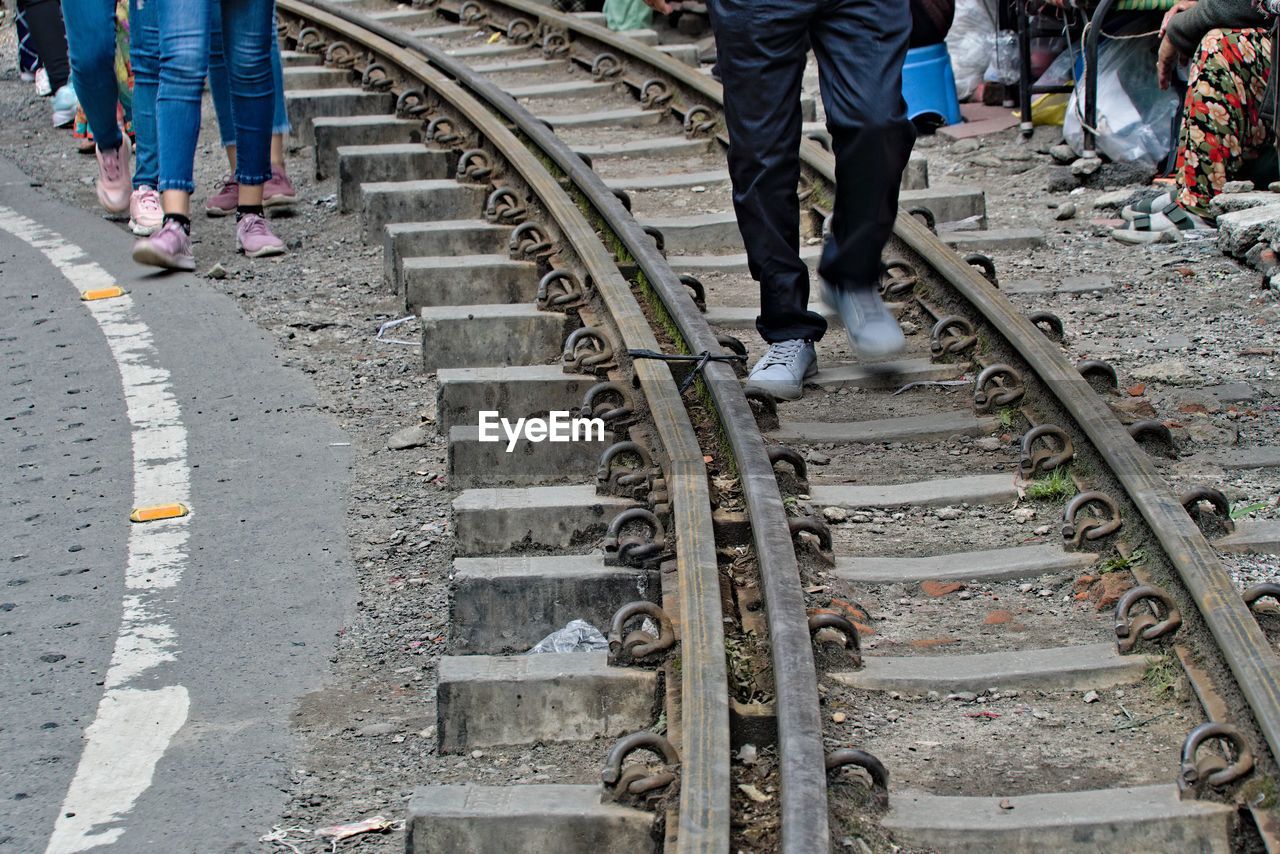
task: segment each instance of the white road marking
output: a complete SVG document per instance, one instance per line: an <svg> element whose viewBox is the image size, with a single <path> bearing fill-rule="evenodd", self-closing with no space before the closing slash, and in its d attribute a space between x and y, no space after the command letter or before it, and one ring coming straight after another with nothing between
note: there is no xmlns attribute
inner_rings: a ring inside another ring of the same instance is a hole
<svg viewBox="0 0 1280 854"><path fill-rule="evenodd" d="M161 675L150 671L177 659L176 635L165 612L166 591L179 584L185 566L190 516L130 526L122 619L95 720L84 730L85 747L44 854L72 854L115 842L125 833L125 820L139 798L151 784L157 762L186 721L190 703L187 689L180 685L158 685ZM169 372L159 365L149 328L136 316L131 298L127 295L84 303L103 331L119 370L132 431L135 507L175 501L190 505L190 472L186 458L187 438L177 401L169 387ZM111 274L87 258L82 248L9 208L0 205L0 227L41 252L80 293L117 284Z"/></svg>

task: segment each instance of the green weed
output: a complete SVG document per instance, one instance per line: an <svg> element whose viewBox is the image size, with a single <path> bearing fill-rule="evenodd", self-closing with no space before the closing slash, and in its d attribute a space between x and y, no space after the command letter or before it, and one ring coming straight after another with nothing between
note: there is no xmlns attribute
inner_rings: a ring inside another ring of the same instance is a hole
<svg viewBox="0 0 1280 854"><path fill-rule="evenodd" d="M1171 692L1175 697L1177 693L1177 685L1181 675L1180 665L1174 661L1172 656L1166 652L1159 658L1150 663L1144 675L1144 680L1158 699Z"/></svg>
<svg viewBox="0 0 1280 854"><path fill-rule="evenodd" d="M1099 572L1103 574L1131 570L1135 567L1143 564L1147 561L1148 555L1144 549L1136 549L1127 557L1117 555L1104 561Z"/></svg>
<svg viewBox="0 0 1280 854"><path fill-rule="evenodd" d="M1252 512L1263 509L1268 505L1264 500L1247 505L1236 505L1231 508L1229 516L1233 520L1239 519Z"/></svg>
<svg viewBox="0 0 1280 854"><path fill-rule="evenodd" d="M1070 466L1064 466L1056 469L1046 476L1031 482L1027 485L1025 490L1027 497L1036 500L1060 500L1069 498L1075 495L1076 487L1070 476Z"/></svg>

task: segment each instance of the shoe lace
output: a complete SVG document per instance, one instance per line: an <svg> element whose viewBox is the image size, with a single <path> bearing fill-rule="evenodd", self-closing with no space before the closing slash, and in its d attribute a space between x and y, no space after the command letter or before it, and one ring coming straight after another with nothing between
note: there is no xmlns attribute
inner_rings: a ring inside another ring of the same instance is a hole
<svg viewBox="0 0 1280 854"><path fill-rule="evenodd" d="M760 367L766 367L774 365L788 365L796 359L805 345L805 339L792 339L771 344L761 363Z"/></svg>
<svg viewBox="0 0 1280 854"><path fill-rule="evenodd" d="M111 152L103 153L101 157L102 170L106 178L110 181L115 181L120 177L122 170L122 166L121 159L119 155L119 149Z"/></svg>
<svg viewBox="0 0 1280 854"><path fill-rule="evenodd" d="M155 213L161 210L159 194L155 191L148 188L139 192L138 199L138 207L141 213Z"/></svg>
<svg viewBox="0 0 1280 854"><path fill-rule="evenodd" d="M251 234L260 236L265 235L271 235L270 230L264 218L254 214L248 214L243 217L240 228L245 235Z"/></svg>
<svg viewBox="0 0 1280 854"><path fill-rule="evenodd" d="M229 187L238 186L238 182L230 175L225 175L215 183L215 191L221 191Z"/></svg>

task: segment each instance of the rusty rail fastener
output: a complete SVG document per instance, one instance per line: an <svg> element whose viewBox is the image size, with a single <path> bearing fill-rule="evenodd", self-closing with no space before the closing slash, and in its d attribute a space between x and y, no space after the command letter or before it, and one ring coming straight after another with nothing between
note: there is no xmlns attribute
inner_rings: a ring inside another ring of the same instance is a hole
<svg viewBox="0 0 1280 854"><path fill-rule="evenodd" d="M887 298L896 299L908 294L913 290L919 280L919 276L913 265L902 259L892 259L884 263L880 280L881 293Z"/></svg>
<svg viewBox="0 0 1280 854"><path fill-rule="evenodd" d="M676 638L672 622L663 609L655 603L645 600L640 600L625 604L614 614L608 639L610 658L616 660L628 659L635 660L669 649L675 645ZM642 629L634 630L624 635L626 625L629 621L647 616L657 623L658 637Z"/></svg>
<svg viewBox="0 0 1280 854"><path fill-rule="evenodd" d="M603 381L592 386L585 393L580 413L583 417L598 418L608 424L622 422L634 416L634 411L629 393L621 384L611 381Z"/></svg>
<svg viewBox="0 0 1280 854"><path fill-rule="evenodd" d="M994 261L989 256L979 253L970 253L964 256L964 261L971 266L977 268L991 285L998 288L998 277Z"/></svg>
<svg viewBox="0 0 1280 854"><path fill-rule="evenodd" d="M566 373L585 372L596 369L612 360L615 350L607 335L602 329L595 327L583 327L574 331L566 341L563 352L563 364Z"/></svg>
<svg viewBox="0 0 1280 854"><path fill-rule="evenodd" d="M1080 361L1077 367L1078 372L1088 381L1095 377L1103 381L1109 389L1114 390L1119 389L1119 379L1114 366L1102 360L1094 359Z"/></svg>
<svg viewBox="0 0 1280 854"><path fill-rule="evenodd" d="M666 738L655 733L645 731L625 736L615 743L608 753L601 774L603 788L602 801L616 802L628 794L639 795L664 787L675 781L676 775L668 769L656 770L636 765L623 769L623 763L630 754L638 750L647 750L659 757L665 766L678 766L680 762L679 754Z"/></svg>
<svg viewBox="0 0 1280 854"><path fill-rule="evenodd" d="M1119 652L1125 654L1131 652L1140 640L1154 640L1177 631L1182 622L1179 610L1170 595L1161 589L1148 585L1142 585L1126 592L1117 603L1115 630ZM1130 612L1135 604L1142 601L1157 602L1164 608L1165 616L1162 621L1150 612L1131 617Z"/></svg>
<svg viewBox="0 0 1280 854"><path fill-rule="evenodd" d="M455 130L452 120L445 117L437 117L428 123L425 131L426 139L442 146L450 146L460 141L461 137ZM400 98L404 98L411 93L406 92Z"/></svg>
<svg viewBox="0 0 1280 854"><path fill-rule="evenodd" d="M838 632L845 638L843 647L851 652L854 667L859 669L862 665L860 635L856 625L849 619L843 615L832 613L818 613L808 617L808 628L811 636L824 629L830 629Z"/></svg>
<svg viewBox="0 0 1280 854"><path fill-rule="evenodd" d="M871 753L859 749L847 748L832 751L825 756L825 769L827 773L846 766L855 766L865 771L871 779L871 790L881 808L888 807L888 772L882 762Z"/></svg>
<svg viewBox="0 0 1280 854"><path fill-rule="evenodd" d="M1031 429L1023 437L1019 471L1021 477L1025 480L1030 479L1043 470L1053 470L1071 461L1074 455L1074 449L1070 437L1063 428L1052 424L1041 424ZM1046 447L1036 450L1036 443L1043 443Z"/></svg>
<svg viewBox="0 0 1280 854"><path fill-rule="evenodd" d="M1114 499L1102 492L1094 490L1081 493L1072 498L1064 510L1063 538L1074 548L1078 548L1084 539L1096 540L1115 532L1122 524L1118 506ZM1078 513L1090 504L1105 507L1110 516L1105 519L1093 516L1077 520Z"/></svg>
<svg viewBox="0 0 1280 854"><path fill-rule="evenodd" d="M666 548L666 538L662 523L653 512L644 507L633 507L622 511L613 519L601 544L605 553L604 562L606 566L629 566L644 568L656 562ZM633 537L622 539L622 533L625 527L634 523L643 524L648 530L648 539Z"/></svg>
<svg viewBox="0 0 1280 854"><path fill-rule="evenodd" d="M1204 515L1200 503L1205 502L1211 505L1217 514L1217 519L1227 533L1231 533L1236 529L1230 515L1230 506L1228 500L1222 492L1214 488L1202 485L1191 488L1180 496L1179 501L1193 519L1199 524Z"/></svg>
<svg viewBox="0 0 1280 854"><path fill-rule="evenodd" d="M1065 335L1065 328L1063 322L1059 316L1049 311L1036 311L1028 314L1028 319L1050 338L1061 343Z"/></svg>
<svg viewBox="0 0 1280 854"><path fill-rule="evenodd" d="M539 306L545 309L565 308L583 302L587 294L587 290L574 272L567 269L553 269L543 276L539 283L536 295L536 301Z"/></svg>
<svg viewBox="0 0 1280 854"><path fill-rule="evenodd" d="M1177 449L1172 432L1167 425L1159 421L1148 419L1135 422L1128 427L1128 432L1133 439L1141 445L1144 440L1153 439L1163 442L1166 447L1166 455L1175 458L1177 457Z"/></svg>
<svg viewBox="0 0 1280 854"><path fill-rule="evenodd" d="M1010 365L999 363L988 366L980 373L975 383L974 400L975 411L988 412L995 407L1006 407L1022 399L1025 394L1024 382L1019 372Z"/></svg>
<svg viewBox="0 0 1280 854"><path fill-rule="evenodd" d="M610 494L617 494L621 488L631 491L639 487L646 487L654 473L653 459L647 448L634 441L621 441L612 445L603 452L597 471L597 490ZM625 456L635 460L635 465L618 465L619 458Z"/></svg>
<svg viewBox="0 0 1280 854"><path fill-rule="evenodd" d="M706 302L706 291L704 286L698 278L688 274L683 274L679 276L679 281L689 289L694 303L701 313L705 313L707 309Z"/></svg>
<svg viewBox="0 0 1280 854"><path fill-rule="evenodd" d="M622 63L615 54L608 52L601 52L594 59L590 68L594 79L598 81L620 75L623 69Z"/></svg>
<svg viewBox="0 0 1280 854"><path fill-rule="evenodd" d="M767 454L770 462L776 469L777 463L786 463L791 466L797 479L802 487L807 489L807 465L802 455L797 451L789 447L781 445L772 445L767 447Z"/></svg>
<svg viewBox="0 0 1280 854"><path fill-rule="evenodd" d="M514 190L508 187L498 187L490 195L487 200L485 212L487 220L494 223L502 222L522 223L527 212L518 195Z"/></svg>
<svg viewBox="0 0 1280 854"><path fill-rule="evenodd" d="M1264 598L1271 598L1280 604L1280 583L1268 582L1262 582L1251 587L1243 593L1243 598L1245 603L1252 611L1257 603Z"/></svg>
<svg viewBox="0 0 1280 854"><path fill-rule="evenodd" d="M1182 749L1181 768L1178 780L1179 797L1184 800L1200 798L1209 788L1221 788L1249 774L1254 766L1252 751L1242 732L1233 725L1221 722L1207 722L1193 729L1187 736ZM1196 755L1200 747L1209 740L1227 741L1235 751L1236 758L1233 762L1220 755L1209 755L1197 760Z"/></svg>
<svg viewBox="0 0 1280 854"><path fill-rule="evenodd" d="M949 354L960 353L976 345L977 341L971 321L959 315L948 315L938 320L931 330L930 337L931 356L936 359Z"/></svg>
<svg viewBox="0 0 1280 854"><path fill-rule="evenodd" d="M510 237L508 245L510 253L537 257L541 255L550 254L554 248L552 243L547 237L543 230L542 226L534 222L526 221L515 228Z"/></svg>

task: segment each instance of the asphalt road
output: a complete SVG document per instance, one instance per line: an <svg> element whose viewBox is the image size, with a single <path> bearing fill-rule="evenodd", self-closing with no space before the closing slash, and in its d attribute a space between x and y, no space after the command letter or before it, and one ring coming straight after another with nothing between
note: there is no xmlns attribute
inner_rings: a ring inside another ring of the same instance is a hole
<svg viewBox="0 0 1280 854"><path fill-rule="evenodd" d="M130 261L132 236L97 212L68 207L33 187L11 162L0 160L0 341L5 369L0 404L0 533L7 544L0 577L0 852L220 852L252 848L280 811L287 772L301 763L288 727L299 696L323 689L336 634L353 605L356 581L346 553L345 485L348 448L336 424L319 409L313 389L300 373L280 367L271 343L209 281L186 274L152 275ZM141 524L128 521L135 506L183 499L192 510L186 518ZM115 281L128 296L89 303L78 290Z"/></svg>

